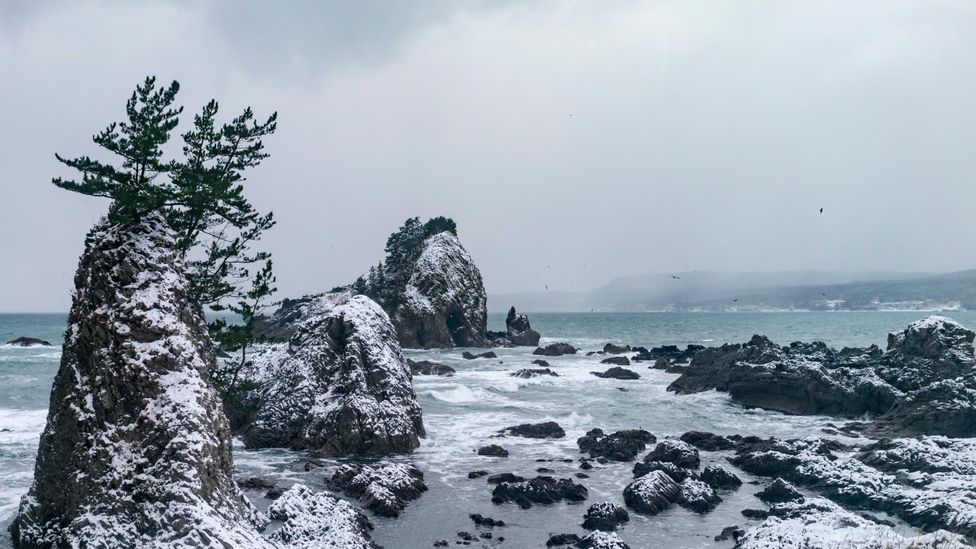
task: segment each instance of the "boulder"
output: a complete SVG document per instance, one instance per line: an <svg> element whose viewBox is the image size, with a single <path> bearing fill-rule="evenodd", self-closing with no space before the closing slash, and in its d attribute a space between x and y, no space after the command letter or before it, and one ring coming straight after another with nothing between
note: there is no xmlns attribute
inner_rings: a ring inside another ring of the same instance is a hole
<svg viewBox="0 0 976 549"><path fill-rule="evenodd" d="M276 521L283 521L283 524L268 536L273 540L279 542L278 547L346 549L382 549L370 540L368 532L374 527L365 516L348 502L334 497L324 492L314 492L306 486L297 483L273 502L268 509L268 517ZM260 545L231 545L223 547L261 547ZM201 542L197 547L213 547L211 543ZM171 541L159 547L173 547ZM191 528L199 528L199 525L191 524Z"/></svg>
<svg viewBox="0 0 976 549"><path fill-rule="evenodd" d="M281 447L322 451L328 454L380 454L409 452L416 448L424 432L421 410L412 387L410 370L402 354L393 328L385 312L369 298L358 294L320 313L310 311L298 330L287 345L272 345L255 354L252 366L241 374L255 388L242 400L254 410L254 418L240 430L243 441L250 448Z"/></svg>
<svg viewBox="0 0 976 549"><path fill-rule="evenodd" d="M532 361L532 364L537 365L543 367L549 367L550 365L547 361L540 359L536 359Z"/></svg>
<svg viewBox="0 0 976 549"><path fill-rule="evenodd" d="M682 482L689 476L690 472L670 462L650 461L636 462L633 468L633 476L635 479L645 475L652 471L662 471L678 483Z"/></svg>
<svg viewBox="0 0 976 549"><path fill-rule="evenodd" d="M529 321L526 315L517 313L515 307L511 307L506 318L506 327L507 337L511 344L517 346L537 346L541 337L539 333L531 328Z"/></svg>
<svg viewBox="0 0 976 549"><path fill-rule="evenodd" d="M611 461L633 461L639 453L645 450L647 444L657 441L653 434L641 429L617 431L606 436L601 429L593 429L577 440L577 444L580 449L581 453L589 453L590 457L595 458L603 457Z"/></svg>
<svg viewBox="0 0 976 549"><path fill-rule="evenodd" d="M742 484L742 480L732 472L720 466L708 465L703 470L700 476L701 480L716 490L734 490L739 488Z"/></svg>
<svg viewBox="0 0 976 549"><path fill-rule="evenodd" d="M467 360L472 360L480 358L489 358L487 359L497 358L497 354L491 351L484 352L479 354L474 354L468 351L464 351L461 357Z"/></svg>
<svg viewBox="0 0 976 549"><path fill-rule="evenodd" d="M700 459L698 451L689 444L680 440L670 439L665 439L657 444L657 445L650 453L645 456L644 461L649 462L657 461L673 463L679 467L694 469L698 468L700 463Z"/></svg>
<svg viewBox="0 0 976 549"><path fill-rule="evenodd" d="M689 345L683 350L674 345L664 345L666 346L656 347L649 350L643 347L636 347L632 350L637 354L631 358L636 362L647 361L656 361L660 359L666 360L672 363L683 363L691 361L698 352L706 348L700 345Z"/></svg>
<svg viewBox="0 0 976 549"><path fill-rule="evenodd" d="M558 374L549 368L543 368L539 369L521 369L510 374L512 377L526 378L530 378L544 376L558 377Z"/></svg>
<svg viewBox="0 0 976 549"><path fill-rule="evenodd" d="M652 471L647 474L633 481L625 487L623 494L626 505L637 513L648 515L655 515L668 508L677 501L681 493L681 487L663 471Z"/></svg>
<svg viewBox="0 0 976 549"><path fill-rule="evenodd" d="M632 380L641 378L639 374L631 370L617 366L615 366L603 372L591 372L591 374L601 378L617 379L622 380Z"/></svg>
<svg viewBox="0 0 976 549"><path fill-rule="evenodd" d="M434 375L446 377L453 377L456 372L452 367L426 360L415 361L407 359L408 364L412 375Z"/></svg>
<svg viewBox="0 0 976 549"><path fill-rule="evenodd" d="M555 534L550 536L546 543L546 547L563 547L568 546L577 547L581 540L580 536L576 534L569 534L566 533L562 534Z"/></svg>
<svg viewBox="0 0 976 549"><path fill-rule="evenodd" d="M449 230L427 237L409 280L396 308L388 312L402 346L408 348L484 347L487 329L486 295L481 275L473 260L455 235Z"/></svg>
<svg viewBox="0 0 976 549"><path fill-rule="evenodd" d="M372 511L381 516L397 517L407 504L418 497L427 490L422 470L412 465L399 463L387 463L373 466L353 463L342 465L331 477L327 478L327 484L331 490L344 492L347 496L358 498L361 506Z"/></svg>
<svg viewBox="0 0 976 549"><path fill-rule="evenodd" d="M229 426L217 394L205 380L216 362L202 313L189 300L185 266L172 231L159 214L148 214L126 226L102 220L88 234L75 277L75 287L58 371L54 379L46 425L40 438L33 484L23 499L10 529L15 547L166 547L186 548L203 546L272 547L258 532L267 522L249 503L234 480Z"/></svg>
<svg viewBox="0 0 976 549"><path fill-rule="evenodd" d="M736 525L723 528L720 534L714 537L714 541L729 541L727 540L738 541L745 533L745 531Z"/></svg>
<svg viewBox="0 0 976 549"><path fill-rule="evenodd" d="M759 492L754 495L765 503L804 502L804 497L791 485L780 478L776 478L772 483Z"/></svg>
<svg viewBox="0 0 976 549"><path fill-rule="evenodd" d="M700 514L706 513L714 509L721 500L713 488L701 480L690 476L683 480L680 484L681 491L677 503L681 506Z"/></svg>
<svg viewBox="0 0 976 549"><path fill-rule="evenodd" d="M536 424L522 424L505 428L501 432L508 435L529 438L538 438L542 439L555 438L561 438L565 437L565 431L555 422L550 421Z"/></svg>
<svg viewBox="0 0 976 549"><path fill-rule="evenodd" d="M577 545L580 549L630 549L630 546L623 542L616 533L599 531L593 531L582 538Z"/></svg>
<svg viewBox="0 0 976 549"><path fill-rule="evenodd" d="M576 354L578 350L568 343L553 343L543 347L538 347L533 351L533 355L550 356L559 356L571 354Z"/></svg>
<svg viewBox="0 0 976 549"><path fill-rule="evenodd" d="M11 346L23 347L46 346L51 346L50 342L41 339L30 337L18 337L5 343Z"/></svg>
<svg viewBox="0 0 976 549"><path fill-rule="evenodd" d="M525 509L529 508L534 504L551 504L561 501L576 502L586 500L588 493L584 486L577 484L570 479L557 479L547 476L538 476L532 479L515 482L501 482L494 489L492 493L492 502L498 504L513 502Z"/></svg>
<svg viewBox="0 0 976 549"><path fill-rule="evenodd" d="M689 444L701 450L712 451L730 450L734 448L734 443L729 438L711 433L699 431L689 431L681 435L680 440Z"/></svg>
<svg viewBox="0 0 976 549"><path fill-rule="evenodd" d="M616 345L612 343L607 343L603 348L603 352L609 354L620 354L627 353L631 352L631 348L629 345L621 346Z"/></svg>
<svg viewBox="0 0 976 549"><path fill-rule="evenodd" d="M497 520L490 517L486 517L477 513L468 515L477 526L482 526L490 528L499 527L503 527L507 524L501 520Z"/></svg>
<svg viewBox="0 0 976 549"><path fill-rule="evenodd" d="M487 483L492 484L499 484L504 482L511 483L515 483L522 482L526 480L525 478L510 472L505 472L507 473L502 473L491 475L486 479Z"/></svg>
<svg viewBox="0 0 976 549"><path fill-rule="evenodd" d="M484 456L501 457L508 457L509 453L506 449L499 445L495 444L492 444L487 446L482 447L477 451L478 455Z"/></svg>
<svg viewBox="0 0 976 549"><path fill-rule="evenodd" d="M672 368L672 364L670 360L662 358L655 360L651 368L655 369L664 370L668 370Z"/></svg>
<svg viewBox="0 0 976 549"><path fill-rule="evenodd" d="M589 530L614 531L622 524L629 521L629 513L622 507L609 502L601 502L591 505L586 511L582 525L583 528Z"/></svg>
<svg viewBox="0 0 976 549"><path fill-rule="evenodd" d="M627 357L621 356L614 356L601 360L601 364L608 364L621 366L625 366L630 365L630 361Z"/></svg>

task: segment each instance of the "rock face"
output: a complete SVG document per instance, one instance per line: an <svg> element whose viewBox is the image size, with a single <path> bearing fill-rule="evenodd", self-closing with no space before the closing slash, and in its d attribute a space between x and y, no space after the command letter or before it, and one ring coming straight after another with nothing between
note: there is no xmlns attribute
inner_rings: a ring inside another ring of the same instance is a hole
<svg viewBox="0 0 976 549"><path fill-rule="evenodd" d="M409 452L416 448L424 432L421 411L412 388L410 370L402 354L393 328L385 312L369 298L359 295L321 311L311 310L288 344L269 346L255 355L252 368L243 374L258 387L247 396L246 401L255 411L253 420L240 431L248 448L281 447L317 450L332 454L364 453L379 454Z"/></svg>
<svg viewBox="0 0 976 549"><path fill-rule="evenodd" d="M681 493L681 487L670 477L662 471L652 471L626 486L623 493L625 504L639 514L655 515L668 508L677 501Z"/></svg>
<svg viewBox="0 0 976 549"><path fill-rule="evenodd" d="M454 234L446 231L428 237L424 243L424 248L414 266L413 274L408 282L399 306L389 314L403 347L420 348L484 347L487 328L486 296L481 275L473 260Z"/></svg>
<svg viewBox="0 0 976 549"><path fill-rule="evenodd" d="M64 341L61 364L54 381L47 423L40 441L33 485L23 500L11 529L15 547L198 547L203 546L268 547L273 545L257 532L265 524L232 479L230 431L217 394L204 380L215 360L202 314L188 302L184 263L179 257L173 233L159 215L151 214L126 227L102 221L89 233L75 278L75 292Z"/></svg>
<svg viewBox="0 0 976 549"><path fill-rule="evenodd" d="M517 313L515 307L511 307L506 318L506 326L507 338L512 345L519 346L537 346L541 337L539 333L531 328L529 321L526 315Z"/></svg>
<svg viewBox="0 0 976 549"><path fill-rule="evenodd" d="M854 417L868 413L881 416L871 429L880 433L916 434L937 434L959 437L976 436L976 360L973 349L974 333L948 318L933 316L911 324L903 331L889 336L887 351L883 353L876 347L834 350L821 343L796 343L781 347L760 336L755 336L746 344L727 345L698 352L689 368L667 389L683 394L715 389L728 392L733 399L745 405L798 414L823 414Z"/></svg>
<svg viewBox="0 0 976 549"><path fill-rule="evenodd" d="M397 517L407 504L418 497L427 490L423 473L419 468L408 464L389 463L375 466L356 464L344 464L327 481L330 489L344 492L347 496L359 498L361 506L372 511L381 516Z"/></svg>

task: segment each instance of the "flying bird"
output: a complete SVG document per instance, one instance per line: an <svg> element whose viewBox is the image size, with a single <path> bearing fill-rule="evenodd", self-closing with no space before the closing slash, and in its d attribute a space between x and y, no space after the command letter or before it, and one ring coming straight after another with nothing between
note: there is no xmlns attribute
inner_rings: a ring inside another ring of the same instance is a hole
<svg viewBox="0 0 976 549"><path fill-rule="evenodd" d="M547 284L545 284L545 287L548 292L549 290L549 288Z"/></svg>
<svg viewBox="0 0 976 549"><path fill-rule="evenodd" d="M736 302L739 300L736 298L732 300L734 301L732 302Z"/></svg>
<svg viewBox="0 0 976 549"><path fill-rule="evenodd" d="M819 211L820 214L824 213L823 212L823 208L820 208Z"/></svg>
<svg viewBox="0 0 976 549"><path fill-rule="evenodd" d="M671 276L673 279L677 279L680 280L680 277L675 275L671 275Z"/></svg>

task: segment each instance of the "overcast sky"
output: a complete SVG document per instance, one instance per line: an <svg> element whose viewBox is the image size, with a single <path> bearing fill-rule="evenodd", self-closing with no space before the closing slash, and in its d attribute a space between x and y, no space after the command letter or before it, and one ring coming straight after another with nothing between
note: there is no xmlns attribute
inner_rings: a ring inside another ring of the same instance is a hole
<svg viewBox="0 0 976 549"><path fill-rule="evenodd" d="M68 174L53 157L96 153L90 136L121 116L125 99L146 74L182 82L180 101L191 113L213 96L229 115L250 104L261 115L279 111L279 131L266 142L272 157L250 175L247 193L261 209L274 211L280 223L263 242L274 255L282 296L318 291L349 281L381 258L385 237L409 216L449 215L457 220L462 241L480 266L489 292L590 289L620 275L693 270L758 271L805 269L877 269L943 271L976 268L976 2L961 1L575 2L280 2L0 2L0 311L67 310L73 272L87 231L109 204L51 186L51 177Z"/></svg>

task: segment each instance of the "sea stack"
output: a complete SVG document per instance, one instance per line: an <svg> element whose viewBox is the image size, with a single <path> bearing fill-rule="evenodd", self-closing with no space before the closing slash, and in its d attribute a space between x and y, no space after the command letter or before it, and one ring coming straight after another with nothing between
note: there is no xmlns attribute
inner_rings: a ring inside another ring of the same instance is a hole
<svg viewBox="0 0 976 549"><path fill-rule="evenodd" d="M331 454L380 454L409 452L416 448L424 432L421 410L412 387L410 368L403 355L390 319L380 306L364 295L346 296L345 301L308 304L305 318L288 344L270 345L255 356L252 368L244 374L256 388L245 399L256 412L241 432L247 447L286 447L321 451Z"/></svg>
<svg viewBox="0 0 976 549"><path fill-rule="evenodd" d="M217 395L204 379L215 360L201 312L188 301L184 264L177 251L173 234L161 216L151 213L131 225L118 225L103 220L89 233L75 278L75 292L64 341L60 368L54 381L46 427L41 437L33 485L21 503L18 515L11 528L15 547L195 547L210 546L257 547L273 546L257 532L265 523L233 481L229 429Z"/></svg>

